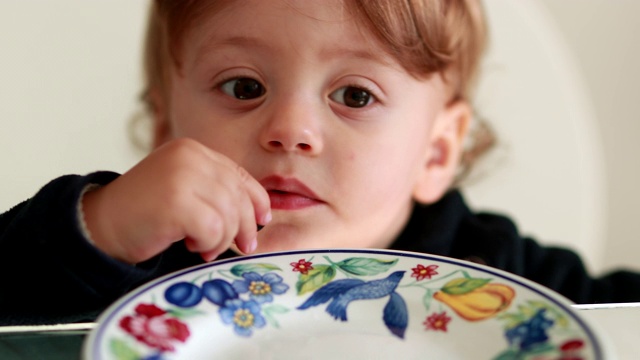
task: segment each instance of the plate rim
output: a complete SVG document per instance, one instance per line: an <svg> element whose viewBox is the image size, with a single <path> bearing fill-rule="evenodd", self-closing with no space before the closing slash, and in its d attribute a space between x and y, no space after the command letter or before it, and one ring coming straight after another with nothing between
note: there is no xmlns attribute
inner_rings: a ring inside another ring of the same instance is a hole
<svg viewBox="0 0 640 360"><path fill-rule="evenodd" d="M103 359L99 351L100 346L97 342L108 326L102 324L110 323L119 310L146 292L172 279L208 268L217 267L231 263L242 262L263 258L270 258L302 254L336 253L349 254L366 254L393 255L408 258L416 258L442 262L458 266L469 268L496 276L528 289L550 301L565 311L584 331L593 347L595 359L606 359L605 355L612 352L603 333L590 321L579 315L577 310L572 307L575 303L563 295L545 286L521 276L494 267L465 260L439 255L403 250L366 248L334 248L330 249L298 249L237 256L230 258L213 261L184 268L153 279L131 290L104 309L96 319L96 325L90 332L83 342L81 354L83 359Z"/></svg>

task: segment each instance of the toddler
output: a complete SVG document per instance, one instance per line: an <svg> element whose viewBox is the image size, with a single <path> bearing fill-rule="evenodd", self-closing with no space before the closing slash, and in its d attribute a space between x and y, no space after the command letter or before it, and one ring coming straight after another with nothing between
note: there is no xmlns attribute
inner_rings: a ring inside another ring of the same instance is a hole
<svg viewBox="0 0 640 360"><path fill-rule="evenodd" d="M540 247L531 239L522 238L508 218L493 214L476 214L469 210L453 185L459 174L472 113L469 103L473 82L485 42L486 31L480 3L470 0L374 1L340 0L314 1L295 0L193 1L154 0L151 7L145 57L146 90L144 97L153 120L154 151L122 176L108 171L59 177L42 188L35 196L4 213L0 219L0 269L5 273L0 299L0 323L45 323L93 320L106 306L138 285L169 272L211 260L250 253L315 248L390 248L449 256L486 264L532 279L578 302L640 301L640 275L620 270L600 279L590 278L577 255L567 250Z"/></svg>

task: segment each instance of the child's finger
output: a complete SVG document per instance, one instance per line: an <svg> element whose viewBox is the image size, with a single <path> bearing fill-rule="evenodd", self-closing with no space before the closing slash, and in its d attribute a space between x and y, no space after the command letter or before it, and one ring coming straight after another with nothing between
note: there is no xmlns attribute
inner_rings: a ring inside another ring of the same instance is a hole
<svg viewBox="0 0 640 360"><path fill-rule="evenodd" d="M224 241L225 236L227 236L225 227L227 226L223 217L216 209L209 206L207 204L195 201L192 205L191 211L184 213L181 220L186 234L185 243L188 250L194 252L206 252L218 247L218 244Z"/></svg>
<svg viewBox="0 0 640 360"><path fill-rule="evenodd" d="M214 260L224 251L218 251L218 249L216 249L209 251L205 252L201 252L200 254L202 258L205 262L209 262Z"/></svg>
<svg viewBox="0 0 640 360"><path fill-rule="evenodd" d="M241 182L244 186L250 197L255 213L255 221L261 225L266 225L271 219L271 212L269 196L260 183L242 167L229 158L221 154L205 148L206 154L214 161L230 168L237 174Z"/></svg>
<svg viewBox="0 0 640 360"><path fill-rule="evenodd" d="M242 180L251 201L254 212L254 219L257 224L262 225L268 224L271 220L271 209L269 196L263 186L245 170L243 168L238 166L238 171L239 175Z"/></svg>
<svg viewBox="0 0 640 360"><path fill-rule="evenodd" d="M238 233L235 237L235 243L239 250L246 254L254 252L254 251L257 246L257 233L255 216L255 212L249 195L247 194L238 205L238 209L240 218Z"/></svg>

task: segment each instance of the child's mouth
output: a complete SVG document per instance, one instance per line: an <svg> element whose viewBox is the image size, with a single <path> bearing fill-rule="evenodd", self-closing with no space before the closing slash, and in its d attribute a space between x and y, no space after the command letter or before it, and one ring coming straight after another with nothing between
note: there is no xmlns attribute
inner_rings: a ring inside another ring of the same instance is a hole
<svg viewBox="0 0 640 360"><path fill-rule="evenodd" d="M307 186L298 180L293 178L285 178L278 176L269 176L260 181L267 191L269 195L272 209L287 210L296 210L305 208L323 203Z"/></svg>
<svg viewBox="0 0 640 360"><path fill-rule="evenodd" d="M268 193L270 198L271 204L271 209L288 210L295 210L304 208L320 204L321 203L317 200L298 193L289 192L278 190L269 190Z"/></svg>

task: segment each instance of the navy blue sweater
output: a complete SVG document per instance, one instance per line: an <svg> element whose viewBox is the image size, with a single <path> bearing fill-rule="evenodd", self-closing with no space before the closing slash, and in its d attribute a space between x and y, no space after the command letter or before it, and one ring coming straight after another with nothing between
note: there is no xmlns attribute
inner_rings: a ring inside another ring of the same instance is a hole
<svg viewBox="0 0 640 360"><path fill-rule="evenodd" d="M150 260L133 266L114 260L95 248L83 237L77 218L77 204L82 190L89 184L105 185L119 175L111 172L97 172L86 176L70 175L57 178L42 188L34 197L19 204L0 216L0 325L15 324L41 324L65 322L91 321L112 302L143 283L173 271L202 263L200 256L186 250L183 242L177 242L164 252ZM599 278L590 277L576 253L564 249L540 246L533 240L520 236L513 223L507 218L496 214L474 213L467 207L459 191L451 191L437 203L429 206L416 205L406 227L390 248L395 249L440 255L480 262L527 278L550 288L578 303L592 303L640 301L640 274L621 270ZM221 258L236 256L229 250Z"/></svg>

